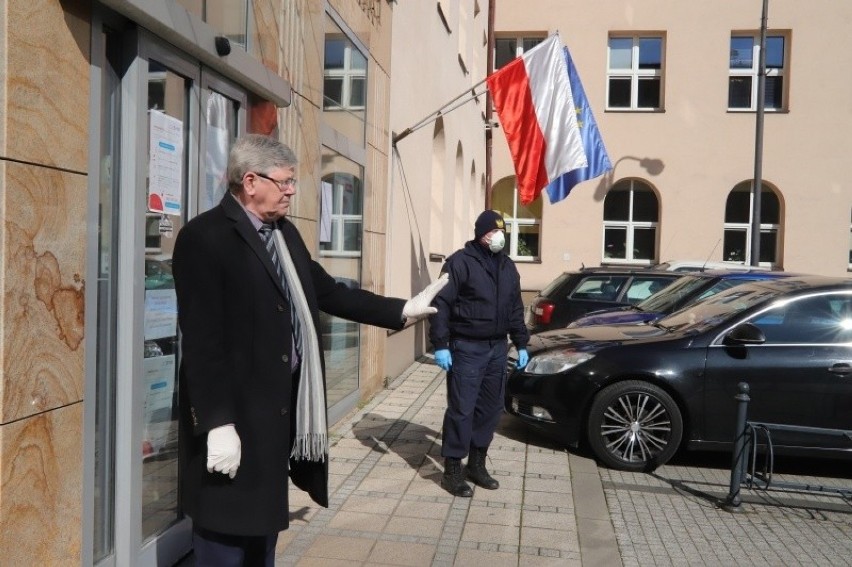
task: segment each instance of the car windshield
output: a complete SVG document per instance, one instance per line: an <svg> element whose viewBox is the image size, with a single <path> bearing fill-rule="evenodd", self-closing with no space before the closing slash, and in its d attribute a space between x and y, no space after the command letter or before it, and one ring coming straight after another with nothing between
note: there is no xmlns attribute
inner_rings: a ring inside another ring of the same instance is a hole
<svg viewBox="0 0 852 567"><path fill-rule="evenodd" d="M690 295L701 286L706 284L708 279L704 277L692 275L688 275L680 278L664 289L652 295L638 304L638 308L643 311L659 313L666 312L679 301L683 298Z"/></svg>
<svg viewBox="0 0 852 567"><path fill-rule="evenodd" d="M701 332L719 324L742 311L764 302L769 301L778 296L779 292L755 286L738 286L711 297L656 321L657 326L670 330L687 330L693 332Z"/></svg>

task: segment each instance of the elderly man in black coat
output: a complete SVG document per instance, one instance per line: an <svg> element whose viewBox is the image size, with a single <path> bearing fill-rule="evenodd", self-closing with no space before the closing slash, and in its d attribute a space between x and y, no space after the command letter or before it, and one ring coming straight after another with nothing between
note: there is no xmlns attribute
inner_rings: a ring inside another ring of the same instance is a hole
<svg viewBox="0 0 852 567"><path fill-rule="evenodd" d="M288 477L322 506L328 506L328 471L324 365L319 341L319 311L365 324L397 329L434 311L428 304L446 280L438 280L410 300L384 297L337 283L310 255L296 228L285 217L296 190L296 157L286 145L266 136L248 135L237 140L228 159L228 191L219 205L191 220L178 234L172 260L182 337L180 377L180 446L181 504L192 520L196 565L272 565L278 532L288 527Z"/></svg>

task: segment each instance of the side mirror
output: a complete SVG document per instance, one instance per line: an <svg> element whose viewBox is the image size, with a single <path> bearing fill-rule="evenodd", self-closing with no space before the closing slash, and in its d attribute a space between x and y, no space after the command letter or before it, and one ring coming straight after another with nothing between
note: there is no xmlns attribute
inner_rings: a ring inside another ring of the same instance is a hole
<svg viewBox="0 0 852 567"><path fill-rule="evenodd" d="M756 345L765 343L766 338L762 330L752 323L742 323L734 328L725 335L723 342L726 345Z"/></svg>

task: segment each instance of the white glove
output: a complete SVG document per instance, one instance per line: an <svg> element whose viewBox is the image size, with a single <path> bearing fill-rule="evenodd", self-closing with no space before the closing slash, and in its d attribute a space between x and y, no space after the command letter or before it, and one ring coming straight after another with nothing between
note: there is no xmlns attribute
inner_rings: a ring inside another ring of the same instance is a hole
<svg viewBox="0 0 852 567"><path fill-rule="evenodd" d="M207 438L207 469L209 473L214 471L229 475L233 480L240 464L241 456L241 443L238 435L233 425L229 424L209 430Z"/></svg>
<svg viewBox="0 0 852 567"><path fill-rule="evenodd" d="M436 308L430 306L433 299L449 281L449 274L444 273L436 280L423 289L420 293L408 300L403 307L402 315L406 318L406 322L409 323L421 318L437 312Z"/></svg>

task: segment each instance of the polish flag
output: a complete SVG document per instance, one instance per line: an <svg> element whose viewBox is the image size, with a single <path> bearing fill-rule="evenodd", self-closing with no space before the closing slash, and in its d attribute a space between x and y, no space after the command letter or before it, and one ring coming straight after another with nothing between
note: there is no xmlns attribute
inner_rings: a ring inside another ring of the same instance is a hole
<svg viewBox="0 0 852 567"><path fill-rule="evenodd" d="M579 127L567 69L558 34L554 34L538 45L488 77L487 84L513 159L521 203L525 205L535 200L549 183L568 172L588 165Z"/></svg>

